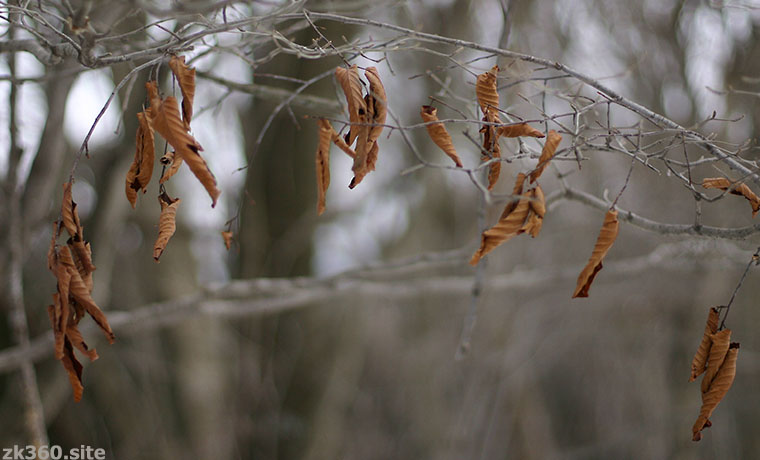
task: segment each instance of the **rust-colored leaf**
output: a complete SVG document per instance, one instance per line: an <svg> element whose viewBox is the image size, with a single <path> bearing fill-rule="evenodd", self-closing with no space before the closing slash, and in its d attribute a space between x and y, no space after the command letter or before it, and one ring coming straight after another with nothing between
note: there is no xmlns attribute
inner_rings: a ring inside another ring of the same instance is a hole
<svg viewBox="0 0 760 460"><path fill-rule="evenodd" d="M533 183L542 173L548 165L549 162L552 158L561 140L561 135L554 130L550 130L536 167L530 174L530 182Z"/></svg>
<svg viewBox="0 0 760 460"><path fill-rule="evenodd" d="M182 104L182 119L188 131L193 112L193 103L195 91L195 69L185 65L185 56L172 56L169 62L169 66L177 79L183 97Z"/></svg>
<svg viewBox="0 0 760 460"><path fill-rule="evenodd" d="M162 176L159 181L159 184L163 184L174 176L178 171L183 162L182 156L177 155L175 151L171 151L163 155L161 159L161 163L164 164L164 168Z"/></svg>
<svg viewBox="0 0 760 460"><path fill-rule="evenodd" d="M704 178L702 185L705 188L715 188L723 190L730 190L731 194L742 196L746 198L751 206L752 210L752 216L755 217L760 209L760 199L745 183L737 184L732 184L727 178Z"/></svg>
<svg viewBox="0 0 760 460"><path fill-rule="evenodd" d="M541 187L537 184L533 191L533 199L530 203L531 209L538 217L543 218L546 212L546 207L545 196Z"/></svg>
<svg viewBox="0 0 760 460"><path fill-rule="evenodd" d="M91 247L89 243L77 240L74 236L67 241L71 253L75 255L74 260L76 268L78 272L85 282L90 292L92 291L92 273L96 268L93 264L91 256Z"/></svg>
<svg viewBox="0 0 760 460"><path fill-rule="evenodd" d="M725 358L730 345L731 329L725 329L710 335L711 344L704 376L701 385L701 389L702 393L707 393L721 366Z"/></svg>
<svg viewBox="0 0 760 460"><path fill-rule="evenodd" d="M109 324L105 315L93 300L89 289L77 270L68 246L61 246L59 253L59 262L65 266L71 276L69 284L69 295L79 304L80 304L99 326L110 343L114 342L115 336Z"/></svg>
<svg viewBox="0 0 760 460"><path fill-rule="evenodd" d="M368 137L368 142L375 143L379 138L384 127L380 126L385 123L387 115L387 99L385 89L380 79L377 69L374 67L367 67L365 71L365 76L369 83L369 92L366 104L368 111L371 115L371 122L377 124L371 127ZM370 150L376 149L375 147L371 147Z"/></svg>
<svg viewBox="0 0 760 460"><path fill-rule="evenodd" d="M221 234L223 238L226 249L229 251L230 248L232 243L233 237L233 232L229 231L222 231Z"/></svg>
<svg viewBox="0 0 760 460"><path fill-rule="evenodd" d="M335 144L345 153L354 160L356 157L356 153L345 141L338 133L333 130L332 135L332 139Z"/></svg>
<svg viewBox="0 0 760 460"><path fill-rule="evenodd" d="M531 212L522 227L520 231L530 234L532 238L537 237L542 227L543 219L536 214Z"/></svg>
<svg viewBox="0 0 760 460"><path fill-rule="evenodd" d="M66 337L73 347L79 350L83 354L87 356L91 361L98 359L98 355L95 348L89 348L80 332L75 324L69 323L66 330Z"/></svg>
<svg viewBox="0 0 760 460"><path fill-rule="evenodd" d="M470 265L477 265L481 258L501 244L524 231L522 227L528 217L530 206L528 199L522 198L513 211L507 216L482 234L482 239L480 247L473 255L470 261Z"/></svg>
<svg viewBox="0 0 760 460"><path fill-rule="evenodd" d="M616 210L609 210L606 214L602 228L599 234L591 256L587 264L579 275L576 288L572 298L581 297L588 297L589 290L594 279L597 274L603 267L602 261L613 244L617 236L618 232L619 223L617 219L618 214Z"/></svg>
<svg viewBox="0 0 760 460"><path fill-rule="evenodd" d="M78 235L81 239L83 229L80 222L77 210L76 209L77 205L72 198L72 182L67 182L63 184L62 216L63 224L70 236Z"/></svg>
<svg viewBox="0 0 760 460"><path fill-rule="evenodd" d="M526 136L530 137L543 138L544 136L543 132L532 127L526 123L519 123L519 124L504 126L500 126L497 130L498 134L503 137L511 137L509 138Z"/></svg>
<svg viewBox="0 0 760 460"><path fill-rule="evenodd" d="M82 374L82 366L74 355L72 346L68 339L64 337L62 351L60 357L56 356L62 363L67 372L73 392L74 399L77 403L80 401L83 393ZM51 322L55 329L54 306L47 306L48 314Z"/></svg>
<svg viewBox="0 0 760 460"><path fill-rule="evenodd" d="M479 104L483 113L485 114L489 111L496 113L499 107L499 97L497 89L497 75L500 69L496 64L488 72L478 75L476 83L476 93Z"/></svg>
<svg viewBox="0 0 760 460"><path fill-rule="evenodd" d="M319 216L326 210L326 193L330 183L329 152L334 130L328 121L324 119L318 119L319 131L319 142L315 157L316 169L316 178L318 195L317 210Z"/></svg>
<svg viewBox="0 0 760 460"><path fill-rule="evenodd" d="M354 124L359 123L365 123L367 120L359 120L366 115L367 109L365 101L362 95L362 86L356 64L347 69L342 67L336 68L335 73L337 79L346 97L351 125L350 129L345 139L347 144L351 146L358 135L359 127Z"/></svg>
<svg viewBox="0 0 760 460"><path fill-rule="evenodd" d="M702 339L691 364L691 373L689 381L693 381L706 370L708 358L712 342L711 343L710 335L717 333L719 318L719 312L717 308L711 308L709 312Z"/></svg>
<svg viewBox="0 0 760 460"><path fill-rule="evenodd" d="M736 372L736 366L740 344L738 343L731 343L726 353L723 363L711 384L707 392L703 394L700 413L692 429L693 437L694 442L701 440L701 431L706 427L711 426L709 419L717 406L727 393L731 386L735 378Z"/></svg>
<svg viewBox="0 0 760 460"><path fill-rule="evenodd" d="M155 261L158 262L169 241L176 230L176 212L181 201L179 198L172 200L165 192L157 198L161 207L161 213L159 219L159 233L156 241L154 245L154 249L153 256Z"/></svg>
<svg viewBox="0 0 760 460"><path fill-rule="evenodd" d="M491 190L495 185L500 175L501 169L501 161L495 161L489 165L488 182L488 190ZM500 146L497 140L493 145L491 152L492 158L497 160L501 158Z"/></svg>
<svg viewBox="0 0 760 460"><path fill-rule="evenodd" d="M359 184L370 170L368 159L372 144L368 142L369 137L370 127L366 125L358 126L358 132L356 140L356 156L352 168L354 175L348 187L352 189ZM367 123L367 118L366 113L359 117L360 123Z"/></svg>
<svg viewBox="0 0 760 460"><path fill-rule="evenodd" d="M437 109L431 106L422 105L420 114L425 123L436 122L426 125L427 132L433 141L447 156L453 160L457 167L463 167L462 163L457 153L452 140L443 123L438 122Z"/></svg>
<svg viewBox="0 0 760 460"><path fill-rule="evenodd" d="M148 121L146 112L139 112L137 116L139 123L136 135L136 150L134 159L127 174L125 191L128 199L133 208L136 206L137 192L141 190L145 191L152 175L154 163L154 138L153 129Z"/></svg>
<svg viewBox="0 0 760 460"><path fill-rule="evenodd" d="M154 81L146 83L151 99L150 113L152 117L152 124L154 128L175 149L176 154L181 157L204 187L212 200L212 207L214 207L218 197L221 193L217 186L216 179L201 155L202 147L187 131L185 126L180 118L178 105L176 99L170 96L162 100L158 99ZM155 103L159 104L157 109Z"/></svg>
<svg viewBox="0 0 760 460"><path fill-rule="evenodd" d="M484 161L501 158L501 154L499 142L499 136L498 131L493 123L500 123L501 121L495 111L488 110L482 120L489 123L481 127L480 132L484 134L483 150L481 154L481 160ZM495 161L489 165L488 181L489 179L488 188L490 191L495 185L500 175L501 165L501 161Z"/></svg>
<svg viewBox="0 0 760 460"><path fill-rule="evenodd" d="M500 217L500 221L501 220L507 217L510 213L514 211L523 193L524 182L526 178L526 175L522 173L518 173L513 190L512 194L512 198L507 204Z"/></svg>

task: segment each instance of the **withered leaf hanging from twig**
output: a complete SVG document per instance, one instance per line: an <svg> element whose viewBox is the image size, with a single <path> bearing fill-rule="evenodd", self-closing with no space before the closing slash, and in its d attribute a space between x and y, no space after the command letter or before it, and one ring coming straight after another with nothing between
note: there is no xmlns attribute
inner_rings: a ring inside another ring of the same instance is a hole
<svg viewBox="0 0 760 460"><path fill-rule="evenodd" d="M719 319L719 312L717 308L711 308L709 312L707 321L705 327L703 336L691 364L691 372L689 382L693 381L706 370L708 358L712 342L710 336L717 332Z"/></svg>
<svg viewBox="0 0 760 460"><path fill-rule="evenodd" d="M161 101L155 81L145 83L151 102L149 110L153 127L175 149L176 154L181 156L184 161L204 187L212 200L212 207L214 207L221 192L217 187L216 179L201 155L202 147L188 132L179 115L179 107L175 98L170 96Z"/></svg>
<svg viewBox="0 0 760 460"><path fill-rule="evenodd" d="M427 123L434 122L425 126L430 137L437 146L448 156L453 160L457 167L463 166L454 146L452 140L443 123L438 122L437 109L431 106L423 105L420 112L423 121Z"/></svg>
<svg viewBox="0 0 760 460"><path fill-rule="evenodd" d="M342 67L336 68L335 73L337 79L346 97L351 125L345 139L347 144L351 147L358 134L359 127L355 124L364 122L359 119L366 115L367 109L365 101L362 95L362 86L356 64L347 69Z"/></svg>
<svg viewBox="0 0 760 460"><path fill-rule="evenodd" d="M550 130L549 132L536 167L530 174L530 182L532 183L536 181L540 176L548 165L549 161L552 159L561 140L562 136L553 130Z"/></svg>
<svg viewBox="0 0 760 460"><path fill-rule="evenodd" d="M141 112L136 115L139 122L136 137L136 150L134 159L127 174L125 193L133 209L136 207L137 194L141 189L145 194L149 182L152 176L154 164L154 132L153 128L150 124L146 112Z"/></svg>
<svg viewBox="0 0 760 460"><path fill-rule="evenodd" d="M497 76L500 69L496 64L488 72L478 75L476 83L476 93L479 105L484 115L491 110L494 114L498 111L499 105L499 97L497 89Z"/></svg>
<svg viewBox="0 0 760 460"><path fill-rule="evenodd" d="M182 120L187 130L189 130L193 112L193 103L195 91L195 69L185 65L185 56L172 56L169 62L169 66L177 79L183 97L182 104Z"/></svg>
<svg viewBox="0 0 760 460"><path fill-rule="evenodd" d="M731 329L725 329L710 335L711 344L704 376L701 385L701 389L702 393L707 393L723 362L730 345Z"/></svg>
<svg viewBox="0 0 760 460"><path fill-rule="evenodd" d="M701 431L706 427L712 426L709 419L719 403L724 398L731 386L735 378L736 372L736 366L740 344L738 343L731 343L728 348L719 370L712 381L708 391L702 394L702 404L699 415L692 429L693 437L693 441L697 441L701 440Z"/></svg>
<svg viewBox="0 0 760 460"><path fill-rule="evenodd" d="M181 201L179 198L173 199L169 197L166 193L162 193L158 198L161 207L161 211L159 219L159 233L156 241L154 245L154 249L153 256L155 261L158 262L169 241L176 231L176 215L178 207Z"/></svg>
<svg viewBox="0 0 760 460"><path fill-rule="evenodd" d="M528 216L530 209L530 201L525 197L519 201L514 210L492 227L483 233L480 247L473 255L470 261L470 265L477 265L481 258L501 244L507 241L517 235L524 232L523 225Z"/></svg>
<svg viewBox="0 0 760 460"><path fill-rule="evenodd" d="M506 218L509 214L513 212L522 196L523 192L524 184L526 177L525 173L518 173L512 193L512 197L505 207L500 217L500 220Z"/></svg>
<svg viewBox="0 0 760 460"><path fill-rule="evenodd" d="M544 136L543 132L532 127L526 123L519 123L519 124L504 126L500 126L497 131L498 135L502 137L510 137L508 138L528 136L527 137L543 138Z"/></svg>
<svg viewBox="0 0 760 460"><path fill-rule="evenodd" d="M760 199L747 185L743 183L736 185L726 178L704 178L702 185L705 188L717 188L725 191L729 189L731 194L742 196L746 198L750 204L752 209L752 216L755 217L760 209Z"/></svg>
<svg viewBox="0 0 760 460"><path fill-rule="evenodd" d="M618 214L616 210L609 210L606 214L602 228L599 234L591 256L587 264L581 272L578 278L576 288L572 298L581 297L588 297L590 287L596 275L603 267L602 262L607 253L612 246L618 234L619 223L617 219Z"/></svg>
<svg viewBox="0 0 760 460"><path fill-rule="evenodd" d="M328 120L322 119L318 119L319 131L319 139L318 146L315 157L316 169L316 178L318 195L317 208L318 215L320 215L326 210L326 193L330 183L329 154L330 147L334 131Z"/></svg>

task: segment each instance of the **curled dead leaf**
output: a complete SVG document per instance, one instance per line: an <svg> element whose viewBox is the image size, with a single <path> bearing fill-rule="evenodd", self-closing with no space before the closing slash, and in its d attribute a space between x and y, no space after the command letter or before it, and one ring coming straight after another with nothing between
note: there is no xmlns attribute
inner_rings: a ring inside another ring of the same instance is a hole
<svg viewBox="0 0 760 460"><path fill-rule="evenodd" d="M752 210L752 216L755 217L760 209L760 199L745 183L738 184L734 184L729 180L725 178L704 178L702 185L705 188L717 188L725 191L730 189L730 193L736 195L745 197L751 206Z"/></svg>
<svg viewBox="0 0 760 460"><path fill-rule="evenodd" d="M188 131L193 112L193 103L195 91L195 69L185 65L185 56L172 56L169 62L169 66L177 79L183 97L182 104L182 119Z"/></svg>
<svg viewBox="0 0 760 460"><path fill-rule="evenodd" d="M384 86L375 67L367 67L365 71L365 76L369 83L369 92L366 103L368 112L371 114L370 121L376 125L371 127L368 137L368 142L375 143L379 138L383 130L387 115L387 98ZM374 147L370 147L371 151Z"/></svg>
<svg viewBox="0 0 760 460"><path fill-rule="evenodd" d="M200 153L203 149L196 139L188 133L186 127L180 118L178 105L176 99L170 96L161 101L158 95L155 82L146 83L151 101L149 112L151 114L153 127L175 149L176 155L180 156L206 190L212 200L212 207L214 207L221 192L217 187L217 181Z"/></svg>
<svg viewBox="0 0 760 460"><path fill-rule="evenodd" d="M488 72L478 75L476 83L476 93L479 105L483 113L485 114L490 111L497 113L499 106L499 97L497 89L497 76L500 69L496 64Z"/></svg>
<svg viewBox="0 0 760 460"><path fill-rule="evenodd" d="M82 375L83 367L75 357L71 343L64 336L63 340L62 351L60 357L56 356L62 363L67 372L71 387L72 387L74 399L77 403L81 400L83 392ZM51 322L55 329L54 306L47 306L48 314Z"/></svg>
<svg viewBox="0 0 760 460"><path fill-rule="evenodd" d="M175 151L171 151L166 153L161 159L162 164L165 164L163 172L158 184L162 184L166 182L170 179L176 174L183 163L183 158L179 155L177 155Z"/></svg>
<svg viewBox="0 0 760 460"><path fill-rule="evenodd" d="M147 191L146 189L152 175L154 163L154 136L153 129L149 122L145 112L139 112L137 116L139 123L136 135L136 150L134 159L127 174L125 191L128 199L133 208L136 206L137 194L140 190Z"/></svg>
<svg viewBox="0 0 760 460"><path fill-rule="evenodd" d="M176 212L181 201L179 198L171 199L166 193L162 193L158 198L161 208L161 213L159 219L159 233L156 241L154 245L154 249L153 256L155 261L158 262L168 243L176 230Z"/></svg>
<svg viewBox="0 0 760 460"><path fill-rule="evenodd" d="M523 193L524 182L526 178L526 175L522 173L518 173L512 193L512 198L507 204L500 217L500 220L505 218L512 212L513 212L519 201L522 197L521 196Z"/></svg>
<svg viewBox="0 0 760 460"><path fill-rule="evenodd" d="M543 138L544 136L543 132L532 127L526 123L520 123L514 125L500 126L497 130L499 136L506 137L519 137L526 136L530 137Z"/></svg>
<svg viewBox="0 0 760 460"><path fill-rule="evenodd" d="M359 119L365 117L367 110L366 104L362 94L362 86L356 64L347 69L342 67L336 68L335 73L337 79L346 97L351 125L350 129L345 139L347 144L351 146L358 135L359 126L354 125L357 123L365 123L366 119L362 121Z"/></svg>
<svg viewBox="0 0 760 460"><path fill-rule="evenodd" d="M530 181L531 183L535 182L545 169L554 155L559 144L562 138L560 134L553 130L550 130L549 132L536 167L530 174Z"/></svg>
<svg viewBox="0 0 760 460"><path fill-rule="evenodd" d="M711 344L704 376L701 385L701 389L702 393L707 393L721 366L725 358L730 345L731 329L725 329L710 335Z"/></svg>
<svg viewBox="0 0 760 460"><path fill-rule="evenodd" d="M617 219L618 214L616 210L610 210L606 213L604 222L597 239L591 256L587 264L581 272L578 278L576 288L572 298L581 297L588 297L588 293L591 285L596 275L603 267L602 262L607 253L612 246L618 234L619 223Z"/></svg>
<svg viewBox="0 0 760 460"><path fill-rule="evenodd" d="M702 395L702 405L700 409L700 413L692 429L693 437L693 441L699 441L701 438L701 431L706 427L711 426L709 419L719 403L724 398L731 386L735 378L736 372L736 366L740 344L738 343L731 343L725 355L725 358L718 372L712 382L707 392Z"/></svg>
<svg viewBox="0 0 760 460"><path fill-rule="evenodd" d="M322 119L318 119L319 131L319 141L315 159L316 165L316 176L318 196L317 210L319 216L326 210L326 193L330 183L329 154L330 146L334 131L328 120Z"/></svg>
<svg viewBox="0 0 760 460"><path fill-rule="evenodd" d="M420 114L425 123L436 122L426 125L427 132L435 144L448 156L453 160L457 167L463 166L454 146L451 137L442 123L438 122L437 109L431 106L422 105Z"/></svg>
<svg viewBox="0 0 760 460"><path fill-rule="evenodd" d="M221 234L223 238L226 249L229 251L233 238L233 232L229 231L222 231Z"/></svg>
<svg viewBox="0 0 760 460"><path fill-rule="evenodd" d="M480 247L473 255L470 261L470 265L477 265L480 260L487 254L501 244L524 231L522 227L528 217L530 209L530 204L528 198L522 198L511 213L504 218L499 220L495 225L483 233Z"/></svg>
<svg viewBox="0 0 760 460"><path fill-rule="evenodd" d="M708 358L712 342L711 343L710 335L717 333L719 318L719 312L717 308L711 308L709 312L702 339L691 364L691 373L689 381L693 381L706 370Z"/></svg>
<svg viewBox="0 0 760 460"><path fill-rule="evenodd" d="M63 191L62 210L61 210L63 225L71 237L78 235L81 239L83 230L80 221L76 207L78 207L72 198L72 182L67 182L63 184Z"/></svg>

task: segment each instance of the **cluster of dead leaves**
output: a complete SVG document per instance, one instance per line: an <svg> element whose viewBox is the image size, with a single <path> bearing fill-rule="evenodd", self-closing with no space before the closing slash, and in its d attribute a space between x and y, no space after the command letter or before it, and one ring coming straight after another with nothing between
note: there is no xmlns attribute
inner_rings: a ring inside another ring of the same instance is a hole
<svg viewBox="0 0 760 460"><path fill-rule="evenodd" d="M317 213L322 214L326 208L325 196L330 183L329 154L331 143L335 143L343 152L353 159L352 171L354 175L348 187L352 189L360 183L367 174L375 169L379 151L378 140L382 132L387 114L387 101L385 89L375 67L367 67L364 74L368 82L368 89L365 95L363 89L366 85L362 82L356 64L349 68L337 67L334 73L346 97L349 115L349 130L343 138L336 132L328 120L318 118L319 140L316 156L316 170L318 193Z"/></svg>
<svg viewBox="0 0 760 460"><path fill-rule="evenodd" d="M719 403L727 393L734 380L736 372L736 365L740 344L730 341L731 329L718 330L719 312L718 308L710 308L703 336L691 365L691 373L689 381L694 381L700 374L705 373L701 384L702 404L699 415L692 429L694 442L702 439L701 431L712 425L709 418Z"/></svg>
<svg viewBox="0 0 760 460"><path fill-rule="evenodd" d="M114 342L115 336L104 314L92 298L94 266L92 260L92 253L90 243L84 240L83 229L78 215L76 203L72 200L72 183L68 182L63 185L62 219L54 223L53 233L47 257L49 269L57 279L57 289L53 297L53 305L48 306L48 312L54 335L54 343L55 357L61 361L68 374L73 391L75 401L81 400L83 391L82 374L83 367L74 354L74 349L78 350L92 361L98 358L97 351L86 344L77 326L86 313L90 315L104 333L110 344ZM58 245L57 241L64 228L69 235L66 243Z"/></svg>
<svg viewBox="0 0 760 460"><path fill-rule="evenodd" d="M177 198L173 199L165 192L164 185L170 178L176 174L182 164L186 164L205 189L211 198L213 208L221 192L217 187L217 181L200 153L203 149L199 142L189 133L193 110L193 103L195 92L195 69L187 66L184 57L172 56L169 65L177 81L183 98L181 107L174 96L160 97L156 80L145 83L150 105L145 111L136 114L139 122L136 138L136 148L135 157L126 177L126 197L135 209L138 191L146 192L148 184L153 174L155 159L154 132L158 132L173 149L161 157L160 162L163 166L163 171L159 180L160 194L158 198L161 208L161 214L159 220L159 234L154 245L154 258L157 262L176 229L175 221L177 209L181 200ZM226 246L230 237L225 237Z"/></svg>

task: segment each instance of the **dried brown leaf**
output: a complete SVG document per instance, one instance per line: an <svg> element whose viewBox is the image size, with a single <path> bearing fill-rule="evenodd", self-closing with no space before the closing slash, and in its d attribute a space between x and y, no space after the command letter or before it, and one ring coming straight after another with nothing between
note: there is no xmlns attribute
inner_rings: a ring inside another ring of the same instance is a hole
<svg viewBox="0 0 760 460"><path fill-rule="evenodd" d="M223 238L226 249L229 251L233 238L233 232L229 231L222 231L221 234Z"/></svg>
<svg viewBox="0 0 760 460"><path fill-rule="evenodd" d="M533 199L530 203L531 209L538 217L542 218L545 216L546 210L545 196L541 187L537 184L533 191Z"/></svg>
<svg viewBox="0 0 760 460"><path fill-rule="evenodd" d="M165 192L157 198L161 207L161 213L159 219L159 234L155 243L153 255L155 261L158 262L169 241L176 230L176 212L181 201L179 198L172 200Z"/></svg>
<svg viewBox="0 0 760 460"><path fill-rule="evenodd" d="M717 333L719 318L719 312L717 308L711 308L709 312L707 321L705 326L704 333L696 353L691 364L691 373L689 381L693 381L706 370L707 363L711 345L710 335Z"/></svg>
<svg viewBox="0 0 760 460"><path fill-rule="evenodd" d="M490 111L497 113L499 106L499 97L497 89L497 75L500 70L498 66L493 66L488 72L478 75L476 83L476 93L479 104L483 113L485 114Z"/></svg>
<svg viewBox="0 0 760 460"><path fill-rule="evenodd" d="M63 224L70 236L78 235L81 239L83 229L81 225L76 207L78 207L72 198L72 182L67 182L63 184L62 216Z"/></svg>
<svg viewBox="0 0 760 460"><path fill-rule="evenodd" d="M588 293L592 283L596 275L603 267L602 261L613 244L618 234L619 223L617 219L618 214L616 210L610 210L606 213L604 222L597 239L591 256L587 264L579 275L573 297L588 297Z"/></svg>
<svg viewBox="0 0 760 460"><path fill-rule="evenodd" d="M318 119L319 131L319 142L315 157L316 169L316 178L318 195L317 210L319 216L326 210L326 193L330 183L329 154L330 147L334 131L328 120L322 119Z"/></svg>
<svg viewBox="0 0 760 460"><path fill-rule="evenodd" d="M387 115L387 99L385 89L380 79L377 69L374 67L367 67L365 71L365 76L369 83L369 92L367 100L367 108L371 115L371 122L377 125L371 127L368 137L368 142L375 144L379 138L384 127L380 126L385 123ZM372 146L370 150L378 148Z"/></svg>
<svg viewBox="0 0 760 460"><path fill-rule="evenodd" d="M726 353L723 363L711 384L709 390L703 394L700 413L692 429L694 442L701 440L701 433L702 429L711 425L709 418L730 388L735 378L736 372L736 366L740 344L738 343L731 343Z"/></svg>
<svg viewBox="0 0 760 460"><path fill-rule="evenodd" d="M528 199L522 198L513 211L507 216L482 234L482 239L480 247L473 255L470 261L470 265L475 265L488 253L501 244L524 231L522 227L528 217L530 206Z"/></svg>
<svg viewBox="0 0 760 460"><path fill-rule="evenodd" d="M67 242L71 252L75 256L74 259L75 265L77 270L87 286L89 291L92 292L92 273L96 268L93 264L91 256L91 245L87 242L78 241L74 238L70 238Z"/></svg>
<svg viewBox="0 0 760 460"><path fill-rule="evenodd" d="M347 69L342 67L336 68L335 73L337 79L346 97L351 125L350 129L345 139L349 146L353 145L355 139L357 138L360 127L355 125L357 123L365 123L367 109L365 101L362 95L362 86L356 64ZM364 120L359 119L364 117ZM356 149L359 150L359 145Z"/></svg>
<svg viewBox="0 0 760 460"><path fill-rule="evenodd" d="M369 156L372 145L368 141L369 137L370 127L366 125L358 126L358 134L356 140L356 156L352 168L354 175L349 185L351 189L357 186L370 171ZM366 114L360 116L360 123L366 123L367 121Z"/></svg>
<svg viewBox="0 0 760 460"><path fill-rule="evenodd" d="M181 157L204 187L212 200L212 207L214 207L218 197L221 193L217 186L216 179L201 155L202 147L187 131L179 115L179 110L176 99L170 96L159 102L157 110L155 106L156 100L151 92L151 102L150 113L155 115L152 120L153 128L160 133L175 150L176 154ZM153 82L147 82L146 87L150 88Z"/></svg>
<svg viewBox="0 0 760 460"><path fill-rule="evenodd" d="M95 348L89 348L84 340L82 335L77 326L74 324L69 323L66 330L66 337L73 347L79 350L83 354L87 356L91 361L98 359L98 355Z"/></svg>
<svg viewBox="0 0 760 460"><path fill-rule="evenodd" d="M552 158L562 138L560 134L553 130L550 130L537 165L535 169L530 174L530 181L531 183L535 182L545 169Z"/></svg>
<svg viewBox="0 0 760 460"><path fill-rule="evenodd" d="M532 238L537 237L542 227L543 219L539 216L533 212L530 212L528 217L522 227L521 230L526 233L530 234Z"/></svg>
<svg viewBox="0 0 760 460"><path fill-rule="evenodd" d="M745 197L748 201L752 209L752 216L755 217L760 209L760 199L746 184L742 183L737 185L725 178L704 178L702 185L705 188L715 188L723 190L730 190L730 193L736 195Z"/></svg>
<svg viewBox="0 0 760 460"><path fill-rule="evenodd" d="M137 116L139 123L136 135L136 150L134 159L127 174L125 191L128 200L134 209L136 205L137 192L141 190L145 191L152 175L154 163L154 138L153 129L149 122L145 112L139 112Z"/></svg>
<svg viewBox="0 0 760 460"><path fill-rule="evenodd" d="M514 211L523 193L523 188L526 175L522 173L518 173L513 190L512 195L513 198L508 202L500 217L500 221L501 220L507 217L510 213Z"/></svg>
<svg viewBox="0 0 760 460"><path fill-rule="evenodd" d="M159 184L163 184L173 177L178 171L183 162L182 156L176 154L176 152L172 151L162 156L161 161L165 165L164 170L162 176L159 181Z"/></svg>
<svg viewBox="0 0 760 460"><path fill-rule="evenodd" d="M69 287L69 295L80 305L81 305L99 326L110 343L114 342L115 336L109 324L105 315L93 300L87 285L82 278L77 270L68 246L61 246L59 253L59 263L64 265L71 276Z"/></svg>
<svg viewBox="0 0 760 460"><path fill-rule="evenodd" d="M501 154L499 142L499 134L494 124L488 124L481 127L480 132L484 134L483 152L481 154L481 160L484 161L501 158ZM501 161L495 161L489 165L488 181L489 179L488 189L491 190L495 185L500 175L501 165ZM501 121L495 111L487 111L482 121L489 123L499 123ZM485 152L491 153L487 155Z"/></svg>
<svg viewBox="0 0 760 460"><path fill-rule="evenodd" d="M172 56L169 62L169 66L177 79L183 97L182 104L182 119L188 131L193 112L193 103L195 91L195 69L185 65L185 56Z"/></svg>
<svg viewBox="0 0 760 460"><path fill-rule="evenodd" d="M420 112L423 121L427 123L436 122L426 125L427 132L433 141L447 156L453 160L457 167L463 167L462 163L457 153L452 140L443 123L438 122L437 109L431 106L423 105Z"/></svg>
<svg viewBox="0 0 760 460"><path fill-rule="evenodd" d="M725 329L710 335L711 344L704 376L701 385L701 389L702 393L707 393L721 366L725 358L730 345L731 329Z"/></svg>
<svg viewBox="0 0 760 460"><path fill-rule="evenodd" d="M354 160L356 157L356 153L345 141L338 133L333 130L332 139L335 144L345 153Z"/></svg>
<svg viewBox="0 0 760 460"><path fill-rule="evenodd" d="M489 181L488 186L488 190L491 190L495 185L500 175L501 169L501 161L495 161L489 165L488 179ZM493 144L493 148L491 151L492 159L500 159L501 155L500 146L497 142Z"/></svg>
<svg viewBox="0 0 760 460"><path fill-rule="evenodd" d="M72 346L68 339L64 337L61 356L56 356L62 363L67 372L73 392L74 399L77 403L80 401L83 393L82 374L82 366L74 355ZM48 313L51 323L55 328L54 306L47 306Z"/></svg>
<svg viewBox="0 0 760 460"><path fill-rule="evenodd" d="M530 137L543 138L544 136L543 132L532 127L526 123L519 123L519 124L504 126L500 126L497 130L499 136L506 137L517 137L526 136Z"/></svg>

